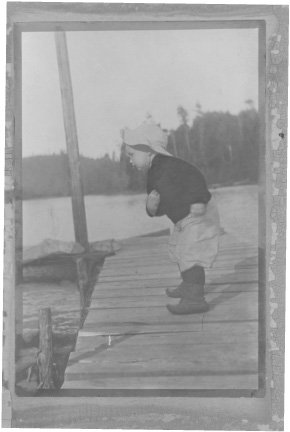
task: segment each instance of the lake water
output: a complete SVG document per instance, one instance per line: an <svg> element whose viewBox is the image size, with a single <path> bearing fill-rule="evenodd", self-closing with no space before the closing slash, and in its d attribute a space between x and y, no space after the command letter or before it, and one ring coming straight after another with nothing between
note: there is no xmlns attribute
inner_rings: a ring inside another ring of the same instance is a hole
<svg viewBox="0 0 290 432"><path fill-rule="evenodd" d="M166 217L154 218L149 218L145 211L145 194L140 195L114 196L85 196L85 206L89 241L96 241L110 239L121 239L144 234L165 229L173 225ZM66 241L74 241L74 235L71 197L43 199L23 201L23 245L26 246L36 245L46 238L56 239Z"/></svg>
<svg viewBox="0 0 290 432"><path fill-rule="evenodd" d="M148 217L145 211L146 194L139 195L99 196L85 196L85 205L89 242L111 239L122 239L158 231L172 227L172 223L168 220L166 216L153 218ZM24 247L38 244L46 238L56 239L66 241L74 241L74 233L71 198L67 197L43 199L23 201L23 243ZM253 244L257 243L258 233L258 186L238 186L236 187L222 188L212 191L220 211L221 223L224 229Z"/></svg>

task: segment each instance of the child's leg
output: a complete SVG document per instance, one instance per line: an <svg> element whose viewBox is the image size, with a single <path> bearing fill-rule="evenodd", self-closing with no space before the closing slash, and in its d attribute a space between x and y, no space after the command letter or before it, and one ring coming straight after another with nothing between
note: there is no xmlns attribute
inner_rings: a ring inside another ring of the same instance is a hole
<svg viewBox="0 0 290 432"><path fill-rule="evenodd" d="M184 281L190 288L188 295L186 295L187 298L193 300L197 302L204 301L204 294L205 276L205 272L203 267L196 265L182 273L182 276Z"/></svg>
<svg viewBox="0 0 290 432"><path fill-rule="evenodd" d="M193 295L193 284L196 288L196 295L198 295L199 291L202 295L203 290L200 286L204 287L205 281L205 273L203 267L196 265L191 268L185 271L181 272L182 282L178 287L173 289L167 288L166 293L169 297L176 298L188 297Z"/></svg>
<svg viewBox="0 0 290 432"><path fill-rule="evenodd" d="M175 225L173 233L169 240L169 254L171 259L178 263L182 278L182 283L178 288L165 290L168 297L183 298L178 306L167 306L171 313L191 313L204 312L208 310L208 306L204 298L204 290L205 278L204 267L210 268L215 260L218 252L219 234L220 233L218 213L214 203L210 203L207 207L205 213L198 218L194 214L190 214Z"/></svg>
<svg viewBox="0 0 290 432"><path fill-rule="evenodd" d="M175 305L167 305L167 309L172 313L181 315L185 314L202 313L208 311L209 307L204 297L205 273L203 267L197 265L181 273L182 274L183 282L179 289L181 300L179 304Z"/></svg>

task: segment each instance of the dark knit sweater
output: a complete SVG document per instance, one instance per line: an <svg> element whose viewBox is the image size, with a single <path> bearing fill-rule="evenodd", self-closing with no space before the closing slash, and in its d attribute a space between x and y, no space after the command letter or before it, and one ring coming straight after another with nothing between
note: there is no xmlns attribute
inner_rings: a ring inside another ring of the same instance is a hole
<svg viewBox="0 0 290 432"><path fill-rule="evenodd" d="M153 158L152 164L148 172L147 187L147 192L149 195L152 190L156 190L160 195L160 203L155 216L167 215L174 224L188 215L190 211L190 205L196 203L208 203L211 198L211 194L208 190L205 179L201 172L195 167L189 163L178 158L159 154ZM148 216L151 216L147 209Z"/></svg>

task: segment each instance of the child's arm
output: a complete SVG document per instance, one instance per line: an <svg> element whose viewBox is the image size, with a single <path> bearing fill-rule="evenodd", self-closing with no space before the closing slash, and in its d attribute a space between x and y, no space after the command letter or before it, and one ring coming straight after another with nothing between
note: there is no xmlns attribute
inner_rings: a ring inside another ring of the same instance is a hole
<svg viewBox="0 0 290 432"><path fill-rule="evenodd" d="M157 212L160 201L160 194L155 190L154 190L148 195L146 203L146 208L150 215L155 216L155 215Z"/></svg>

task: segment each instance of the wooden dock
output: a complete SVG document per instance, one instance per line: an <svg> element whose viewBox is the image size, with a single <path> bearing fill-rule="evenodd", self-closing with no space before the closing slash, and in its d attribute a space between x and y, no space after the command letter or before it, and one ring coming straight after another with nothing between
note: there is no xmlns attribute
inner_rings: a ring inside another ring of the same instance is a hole
<svg viewBox="0 0 290 432"><path fill-rule="evenodd" d="M89 313L83 328L79 333L75 352L71 353L62 389L168 389L201 390L258 389L258 247L250 244L242 243L233 236L226 234L221 236L220 249L217 260L212 268L206 272L206 297L211 309L207 313L181 316L171 315L165 307L167 303L177 303L179 299L169 299L164 292L167 287L176 287L180 282L180 276L176 265L171 263L167 255L167 236L135 238L121 242L122 248L114 256L107 258L94 291Z"/></svg>

